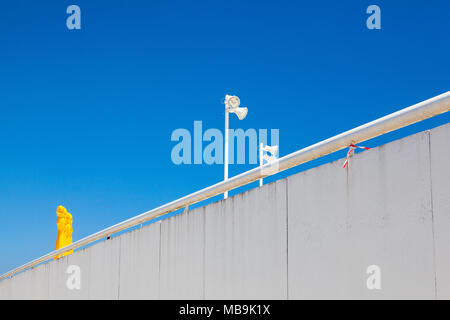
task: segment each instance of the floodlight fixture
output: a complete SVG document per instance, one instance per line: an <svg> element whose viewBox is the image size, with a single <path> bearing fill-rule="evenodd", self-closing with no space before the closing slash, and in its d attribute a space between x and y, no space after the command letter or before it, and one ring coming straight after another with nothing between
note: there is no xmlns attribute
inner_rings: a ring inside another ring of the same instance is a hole
<svg viewBox="0 0 450 320"><path fill-rule="evenodd" d="M235 96L227 95L225 97L225 107L226 111L233 113L234 113L238 116L239 120L243 120L246 116L249 110L245 107L240 107L240 101L239 97Z"/></svg>

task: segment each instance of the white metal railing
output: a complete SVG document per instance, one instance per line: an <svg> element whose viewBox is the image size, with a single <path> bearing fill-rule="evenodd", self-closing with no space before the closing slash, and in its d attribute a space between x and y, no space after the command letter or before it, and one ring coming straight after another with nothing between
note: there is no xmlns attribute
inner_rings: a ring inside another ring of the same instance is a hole
<svg viewBox="0 0 450 320"><path fill-rule="evenodd" d="M293 167L345 148L351 144L355 144L426 119L442 113L450 111L450 91L378 119L287 155L278 159L274 162L258 167L188 195L102 230L75 242L70 245L47 254L23 265L0 276L0 280L50 259L67 251L76 249L103 238L171 212L180 209L225 192L288 169Z"/></svg>

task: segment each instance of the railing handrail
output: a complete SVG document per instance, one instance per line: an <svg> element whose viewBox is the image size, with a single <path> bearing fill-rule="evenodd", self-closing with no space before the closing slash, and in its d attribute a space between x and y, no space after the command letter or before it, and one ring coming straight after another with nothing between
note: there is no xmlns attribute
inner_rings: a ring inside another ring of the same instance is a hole
<svg viewBox="0 0 450 320"><path fill-rule="evenodd" d="M210 198L214 196L288 169L323 156L340 150L357 143L371 139L386 133L432 117L439 114L450 111L450 91L393 113L340 134L282 157L270 164L265 164L223 181L136 216L81 239L63 248L56 250L23 265L0 276L1 280L68 251L76 249L116 233L177 210Z"/></svg>

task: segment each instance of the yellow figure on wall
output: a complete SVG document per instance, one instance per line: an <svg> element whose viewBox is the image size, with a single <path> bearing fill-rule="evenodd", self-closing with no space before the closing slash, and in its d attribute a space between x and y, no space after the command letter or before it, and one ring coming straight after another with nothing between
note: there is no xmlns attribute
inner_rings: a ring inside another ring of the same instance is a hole
<svg viewBox="0 0 450 320"><path fill-rule="evenodd" d="M57 226L58 230L55 248L57 250L66 246L72 243L72 235L73 231L72 224L72 215L67 211L65 207L61 206L58 206L56 211L57 217ZM66 252L61 255L55 257L54 259L58 259L62 256L65 256L73 253L73 250Z"/></svg>

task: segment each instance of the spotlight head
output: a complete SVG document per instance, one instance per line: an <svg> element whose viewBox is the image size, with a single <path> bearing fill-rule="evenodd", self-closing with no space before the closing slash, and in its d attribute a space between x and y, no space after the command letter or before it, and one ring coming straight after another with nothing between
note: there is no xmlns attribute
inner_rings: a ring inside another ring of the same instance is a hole
<svg viewBox="0 0 450 320"><path fill-rule="evenodd" d="M227 95L225 97L225 103L226 109L230 110L238 108L240 104L240 100L237 96L233 96Z"/></svg>
<svg viewBox="0 0 450 320"><path fill-rule="evenodd" d="M240 105L240 99L236 96L225 95L225 109L229 112L234 113L238 116L239 120L243 120L246 116L249 110L245 107L239 107Z"/></svg>
<svg viewBox="0 0 450 320"><path fill-rule="evenodd" d="M246 107L242 107L240 108L236 108L229 111L232 112L236 114L238 116L239 120L243 120L246 116L248 112L248 109Z"/></svg>

